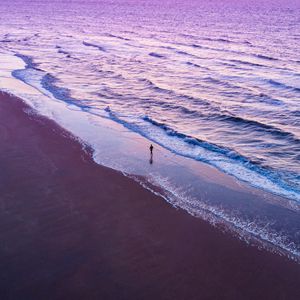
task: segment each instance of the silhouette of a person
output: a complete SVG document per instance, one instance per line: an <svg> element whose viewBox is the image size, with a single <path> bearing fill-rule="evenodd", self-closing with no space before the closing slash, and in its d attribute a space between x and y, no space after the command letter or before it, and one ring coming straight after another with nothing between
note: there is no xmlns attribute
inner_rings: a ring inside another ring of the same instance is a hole
<svg viewBox="0 0 300 300"><path fill-rule="evenodd" d="M154 148L152 144L151 144L149 149L150 149L151 156L153 153L153 148Z"/></svg>
<svg viewBox="0 0 300 300"><path fill-rule="evenodd" d="M153 164L153 148L154 148L152 144L151 143L149 150L150 148L150 158L149 163L152 164Z"/></svg>

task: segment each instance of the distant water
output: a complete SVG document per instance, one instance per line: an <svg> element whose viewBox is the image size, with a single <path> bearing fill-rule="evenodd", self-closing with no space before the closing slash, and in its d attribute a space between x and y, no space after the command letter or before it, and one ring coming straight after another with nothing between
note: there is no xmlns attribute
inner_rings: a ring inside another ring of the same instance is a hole
<svg viewBox="0 0 300 300"><path fill-rule="evenodd" d="M109 1L5 1L0 2L0 52L7 51L23 59L27 65L26 69L13 71L13 75L20 80L49 92L57 99L76 106L80 109L101 116L106 109L113 120L177 154L208 163L244 182L295 201L300 201L300 6L296 1L272 1L262 4L257 1L211 1L154 1L123 0Z"/></svg>

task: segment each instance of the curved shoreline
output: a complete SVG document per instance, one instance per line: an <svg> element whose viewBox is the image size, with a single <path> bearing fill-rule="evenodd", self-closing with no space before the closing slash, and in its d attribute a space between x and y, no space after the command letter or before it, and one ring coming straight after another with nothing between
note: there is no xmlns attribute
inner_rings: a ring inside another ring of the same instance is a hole
<svg viewBox="0 0 300 300"><path fill-rule="evenodd" d="M208 164L226 175L232 176L241 182L268 193L294 201L298 204L300 200L300 195L296 185L294 186L281 178L280 173L275 172L268 168L258 164L234 150L184 134L175 130L167 124L158 122L146 115L133 122L127 121L112 110L106 110L108 118L150 141L152 141L169 151L178 155ZM12 77L48 96L50 95L57 100L61 101L69 105L73 105L79 109L96 115L102 112L92 112L92 109L83 105L76 99L70 95L70 90L56 85L57 78L37 67L32 57L15 53L15 56L21 59L25 64L24 69L17 69L12 71ZM252 119L246 120L237 116L223 115L224 120L241 123L245 121L248 124L259 127L267 132L274 132L275 135L284 136L288 136L297 143L298 141L297 137L290 133L283 131L273 126L266 124L262 124ZM41 73L39 86L31 82L32 77L26 78L26 71L33 70ZM150 129L138 124L142 120L155 127ZM150 81L145 79L151 86L154 84ZM200 149L195 151L197 147Z"/></svg>
<svg viewBox="0 0 300 300"><path fill-rule="evenodd" d="M99 165L104 166L117 170L134 178L141 176L146 178L147 188L153 191L152 186L165 191L165 200L175 207L179 207L194 216L199 217L213 224L218 224L248 243L254 243L266 249L280 253L295 260L300 261L300 242L297 238L300 224L298 214L300 210L299 204L282 197L278 197L272 193L268 193L245 184L209 165L179 155L175 155L158 144L155 144L154 164L149 164L149 139L138 134L129 128L112 120L103 111L104 115L93 112L86 112L58 99L35 82L24 82L13 77L11 73L13 70L26 68L26 62L15 56L4 57L0 56L0 60L4 58L10 60L10 65L6 68L4 82L1 82L1 89L19 97L38 112L38 114L55 121L60 126L82 141L83 145L89 145L93 150L93 158Z"/></svg>

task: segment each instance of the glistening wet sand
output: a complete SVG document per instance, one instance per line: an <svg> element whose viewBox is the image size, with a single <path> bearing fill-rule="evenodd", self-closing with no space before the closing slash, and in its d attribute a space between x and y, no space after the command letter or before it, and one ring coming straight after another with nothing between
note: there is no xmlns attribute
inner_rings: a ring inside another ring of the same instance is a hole
<svg viewBox="0 0 300 300"><path fill-rule="evenodd" d="M123 175L94 163L89 153L82 150L82 145L72 138L52 121L27 113L28 107L19 100L1 93L0 104L0 234L0 299L300 299L300 265L281 256L260 250L218 230L205 222L171 206Z"/></svg>

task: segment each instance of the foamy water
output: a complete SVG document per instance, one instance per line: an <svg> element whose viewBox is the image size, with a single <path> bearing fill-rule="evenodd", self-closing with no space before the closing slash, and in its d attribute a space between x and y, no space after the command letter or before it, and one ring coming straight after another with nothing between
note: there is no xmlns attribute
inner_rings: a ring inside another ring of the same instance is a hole
<svg viewBox="0 0 300 300"><path fill-rule="evenodd" d="M81 1L69 3L36 1L5 1L0 3L0 52L11 55L24 61L25 67L12 69L12 75L17 79L35 88L48 98L66 103L69 109L81 111L95 119L108 118L143 137L178 155L209 164L245 183L286 198L287 202L300 203L300 54L300 28L299 5L295 2L268 3L261 6L246 0L239 3L212 1L209 5L203 1L120 1ZM299 244L299 229L293 218L293 226L280 224L276 216L268 217L267 226L262 225L267 212L262 212L258 222L253 222L254 213L243 210L242 216L234 212L234 204L223 212L220 204L209 206L199 198L199 189L194 186L192 191L181 188L182 199L180 206L195 214L208 206L210 211L231 223L254 232L263 239L280 240L283 246L298 254ZM116 168L129 173L133 168L122 161ZM158 183L170 191L174 189L169 181L162 180ZM90 134L88 140L97 149ZM78 132L71 125L69 131Z"/></svg>

